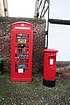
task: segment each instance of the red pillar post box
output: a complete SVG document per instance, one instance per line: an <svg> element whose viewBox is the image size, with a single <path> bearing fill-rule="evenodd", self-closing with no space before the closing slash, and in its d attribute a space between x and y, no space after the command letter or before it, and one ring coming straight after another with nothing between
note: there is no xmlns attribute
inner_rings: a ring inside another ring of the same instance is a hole
<svg viewBox="0 0 70 105"><path fill-rule="evenodd" d="M11 39L11 81L16 81L14 82L21 81L32 81L32 53L33 39L33 29L32 24L25 22L17 22L13 24L12 24Z"/></svg>
<svg viewBox="0 0 70 105"><path fill-rule="evenodd" d="M49 49L45 49L44 51L43 49L44 55L44 69L43 80L43 84L49 87L54 87L55 86L56 74L56 54L58 51L57 50Z"/></svg>

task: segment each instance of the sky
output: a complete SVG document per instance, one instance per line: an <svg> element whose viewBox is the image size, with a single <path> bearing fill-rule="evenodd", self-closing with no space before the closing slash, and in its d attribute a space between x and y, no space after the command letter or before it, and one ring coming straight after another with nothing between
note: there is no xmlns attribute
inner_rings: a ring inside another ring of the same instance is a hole
<svg viewBox="0 0 70 105"><path fill-rule="evenodd" d="M8 1L8 5L9 15L11 17L15 16L13 17L32 17L33 19L35 8L35 0L6 0ZM69 19L70 19L70 15L69 11L70 7L70 0L50 0L50 17L53 18Z"/></svg>
<svg viewBox="0 0 70 105"><path fill-rule="evenodd" d="M49 37L49 41L48 46L49 44L48 48L58 49L57 50L59 51L57 55L57 60L59 61L63 61L61 60L65 61L69 61L68 60L70 61L70 45L69 47L70 43L70 26L64 25L66 26L62 25L58 25L54 24L54 25L49 23L49 35L48 33ZM9 16L12 17L21 17L32 18L34 17L35 5L35 0L8 0L8 4ZM57 19L59 19L70 20L70 0L50 0L50 18ZM47 15L46 14L45 19L47 19Z"/></svg>
<svg viewBox="0 0 70 105"><path fill-rule="evenodd" d="M8 4L9 16L12 17L28 17L33 18L34 14L35 6L35 0L8 0Z"/></svg>

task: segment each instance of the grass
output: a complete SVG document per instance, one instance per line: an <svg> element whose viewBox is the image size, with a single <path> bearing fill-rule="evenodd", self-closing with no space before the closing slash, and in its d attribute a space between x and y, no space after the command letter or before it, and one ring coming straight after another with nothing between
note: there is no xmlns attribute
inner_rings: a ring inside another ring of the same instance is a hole
<svg viewBox="0 0 70 105"><path fill-rule="evenodd" d="M56 80L56 86L52 88L49 88L43 85L42 82L43 84L43 79L42 74L33 74L33 81L31 82L11 82L10 79L10 74L8 73L3 74L5 75L0 75L0 105L70 105L70 80L68 79L60 79Z"/></svg>

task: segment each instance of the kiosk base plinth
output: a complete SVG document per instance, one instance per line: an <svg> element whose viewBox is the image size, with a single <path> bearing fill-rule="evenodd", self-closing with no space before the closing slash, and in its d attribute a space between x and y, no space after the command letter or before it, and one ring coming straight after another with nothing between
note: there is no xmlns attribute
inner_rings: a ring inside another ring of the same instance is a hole
<svg viewBox="0 0 70 105"><path fill-rule="evenodd" d="M32 82L32 78L11 78L10 80L13 82Z"/></svg>
<svg viewBox="0 0 70 105"><path fill-rule="evenodd" d="M48 87L54 87L55 85L55 80L47 80L43 79L43 84Z"/></svg>

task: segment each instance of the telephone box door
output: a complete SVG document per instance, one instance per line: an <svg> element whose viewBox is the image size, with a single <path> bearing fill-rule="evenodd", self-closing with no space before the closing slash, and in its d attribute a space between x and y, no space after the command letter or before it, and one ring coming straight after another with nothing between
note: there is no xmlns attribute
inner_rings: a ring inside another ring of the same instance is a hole
<svg viewBox="0 0 70 105"><path fill-rule="evenodd" d="M32 81L32 53L33 39L33 33L32 24L25 22L17 22L13 24L12 25L11 40L11 81Z"/></svg>

